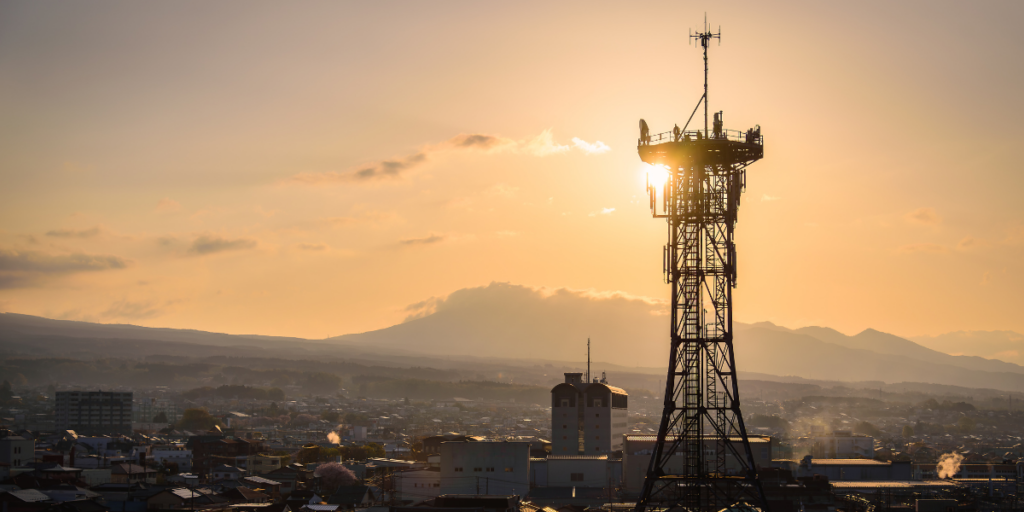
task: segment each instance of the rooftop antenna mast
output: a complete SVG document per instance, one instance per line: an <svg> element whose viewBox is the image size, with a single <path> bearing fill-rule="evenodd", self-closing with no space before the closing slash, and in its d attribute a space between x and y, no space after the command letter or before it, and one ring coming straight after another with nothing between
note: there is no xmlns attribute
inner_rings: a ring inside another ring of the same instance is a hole
<svg viewBox="0 0 1024 512"><path fill-rule="evenodd" d="M706 12L702 31L695 34L691 31L689 38L691 42L699 41L703 50L704 70L704 94L702 99L704 104L704 130L705 136L708 132L708 48L712 39L717 39L720 46L721 34L720 26L717 33L711 32L707 22Z"/></svg>
<svg viewBox="0 0 1024 512"><path fill-rule="evenodd" d="M689 39L700 42L704 59L704 93L690 117L691 121L703 100L705 108L705 129L688 131L689 120L682 130L651 134L645 121L641 120L637 152L644 163L663 167L662 181L647 181L653 217L668 220L668 242L662 250L666 282L671 285L669 356L662 417L635 512L662 510L677 512L717 512L723 510L767 510L767 501L757 473L759 463L765 468L770 461L754 458L741 412L733 343L732 289L736 286L736 257L735 230L741 193L745 187L746 167L763 157L763 138L758 127L743 132L724 130L721 112L715 113L712 131L708 125L708 49L713 38L720 40L720 31L712 33L705 18L703 28Z"/></svg>
<svg viewBox="0 0 1024 512"><path fill-rule="evenodd" d="M590 370L591 366L590 343L590 338L588 338L587 347L587 366L586 379L586 383L590 383L591 379Z"/></svg>

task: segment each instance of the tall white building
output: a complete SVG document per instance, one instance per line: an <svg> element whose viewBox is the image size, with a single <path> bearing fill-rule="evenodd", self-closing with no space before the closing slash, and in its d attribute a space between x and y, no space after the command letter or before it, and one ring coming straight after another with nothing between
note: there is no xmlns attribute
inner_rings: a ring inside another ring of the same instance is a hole
<svg viewBox="0 0 1024 512"><path fill-rule="evenodd" d="M628 395L624 390L607 384L606 379L595 379L590 383L583 382L583 373L565 373L565 382L557 385L552 390L552 455L558 456L571 455L609 455L622 450L622 439L627 430L627 415Z"/></svg>

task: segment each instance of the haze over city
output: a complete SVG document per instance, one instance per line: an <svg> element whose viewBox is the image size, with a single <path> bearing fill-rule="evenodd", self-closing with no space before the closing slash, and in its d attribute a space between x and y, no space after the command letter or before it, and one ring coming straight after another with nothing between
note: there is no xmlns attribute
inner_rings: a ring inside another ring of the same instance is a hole
<svg viewBox="0 0 1024 512"><path fill-rule="evenodd" d="M44 2L0 2L0 501L4 512L983 512L1022 510L1024 492L1024 207L1017 149L1024 138L1023 2L692 2L250 1Z"/></svg>

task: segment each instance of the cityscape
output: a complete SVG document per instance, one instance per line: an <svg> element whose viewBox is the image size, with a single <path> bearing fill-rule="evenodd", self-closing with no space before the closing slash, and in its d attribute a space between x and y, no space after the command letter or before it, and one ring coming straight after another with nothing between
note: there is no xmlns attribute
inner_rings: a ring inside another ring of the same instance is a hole
<svg viewBox="0 0 1024 512"><path fill-rule="evenodd" d="M1024 182L1013 152L1024 137L1020 21L1024 4L931 2L679 4L416 2L149 2L43 3L19 0L0 4L0 312L0 512L990 512L1024 510L1024 213L1019 197Z"/></svg>

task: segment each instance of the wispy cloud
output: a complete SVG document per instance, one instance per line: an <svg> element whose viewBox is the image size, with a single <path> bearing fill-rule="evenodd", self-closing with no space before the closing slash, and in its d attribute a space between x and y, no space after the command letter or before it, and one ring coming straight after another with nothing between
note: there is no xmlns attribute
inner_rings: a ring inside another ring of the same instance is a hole
<svg viewBox="0 0 1024 512"><path fill-rule="evenodd" d="M572 139L574 147L581 150L588 155L595 154L601 154L610 151L610 147L601 141L596 141L592 144L584 140L574 137Z"/></svg>
<svg viewBox="0 0 1024 512"><path fill-rule="evenodd" d="M519 189L518 187L511 186L504 183L500 183L491 188L491 192L496 195L510 198L514 196Z"/></svg>
<svg viewBox="0 0 1024 512"><path fill-rule="evenodd" d="M408 246L429 245L442 242L448 238L444 235L433 234L426 237L420 238L404 239L399 241L400 245Z"/></svg>
<svg viewBox="0 0 1024 512"><path fill-rule="evenodd" d="M402 323L428 316L436 312L438 306L444 302L444 299L439 297L431 297L431 298L409 305L402 310L408 314L403 321Z"/></svg>
<svg viewBox="0 0 1024 512"><path fill-rule="evenodd" d="M969 236L960 240L957 244L956 248L962 251L971 249L977 247L979 244L979 240Z"/></svg>
<svg viewBox="0 0 1024 512"><path fill-rule="evenodd" d="M229 239L213 235L202 235L194 240L189 249L190 253L198 255L206 255L221 252L250 249L257 246L257 241L246 238Z"/></svg>
<svg viewBox="0 0 1024 512"><path fill-rule="evenodd" d="M907 213L903 216L907 221L914 224L934 226L941 224L942 218L937 213L934 208L926 207L922 207Z"/></svg>
<svg viewBox="0 0 1024 512"><path fill-rule="evenodd" d="M478 134L460 134L448 140L446 144L452 147L465 149L469 148L484 149L493 149L516 144L514 140L492 135Z"/></svg>
<svg viewBox="0 0 1024 512"><path fill-rule="evenodd" d="M540 157L568 152L575 147L588 154L598 154L606 152L611 149L600 140L592 144L577 138L573 138L573 145L560 144L555 140L551 130L547 129L534 137L521 140L486 134L459 134L441 143L424 146L410 155L367 163L354 169L341 171L305 172L294 175L288 181L295 184L314 185L324 185L354 183L366 183L400 179L413 169L426 163L436 155L444 152L475 151L490 153L509 153L530 155Z"/></svg>
<svg viewBox="0 0 1024 512"><path fill-rule="evenodd" d="M902 254L923 253L939 254L948 252L948 248L942 245L924 243L920 244L912 244L901 246L897 251Z"/></svg>
<svg viewBox="0 0 1024 512"><path fill-rule="evenodd" d="M609 215L615 212L616 208L611 208L605 207L607 208L602 208L601 210L589 213L588 216L593 217L599 215Z"/></svg>
<svg viewBox="0 0 1024 512"><path fill-rule="evenodd" d="M368 164L356 170L350 171L336 171L316 173L301 173L292 177L291 181L298 183L312 185L353 182L365 182L384 179L394 179L399 177L402 173L427 161L427 152L419 152L412 155L400 158L385 160Z"/></svg>
<svg viewBox="0 0 1024 512"><path fill-rule="evenodd" d="M164 213L171 213L179 211L181 207L180 203L169 198L165 197L159 201L155 209L157 212Z"/></svg>
<svg viewBox="0 0 1024 512"><path fill-rule="evenodd" d="M50 254L37 251L23 251L0 249L0 288L10 288L30 285L40 278L48 276L69 274L73 273L123 269L129 266L129 262L122 258L110 255L94 255L81 253L61 254Z"/></svg>
<svg viewBox="0 0 1024 512"><path fill-rule="evenodd" d="M100 317L106 319L120 319L139 320L157 317L163 315L163 310L155 303L151 301L137 301L121 300L110 305L108 309L99 314Z"/></svg>
<svg viewBox="0 0 1024 512"><path fill-rule="evenodd" d="M360 224L377 224L403 221L402 217L395 212L381 212L373 211L371 212L363 212L349 216L329 217L320 219L317 223L325 224L335 227L350 226Z"/></svg>
<svg viewBox="0 0 1024 512"><path fill-rule="evenodd" d="M545 156L553 154L563 153L571 150L571 146L559 144L555 141L551 130L547 129L537 136L532 139L518 142L512 149L517 152L538 156Z"/></svg>
<svg viewBox="0 0 1024 512"><path fill-rule="evenodd" d="M84 271L91 271L126 268L128 264L126 260L116 256L104 255L92 255L80 253L75 253L63 255L53 255L35 251L20 251L0 249L0 272L25 272L62 273Z"/></svg>
<svg viewBox="0 0 1024 512"><path fill-rule="evenodd" d="M67 229L59 229L51 230L46 233L46 236L61 238L91 238L99 235L101 231L99 227L95 227L83 230Z"/></svg>
<svg viewBox="0 0 1024 512"><path fill-rule="evenodd" d="M767 194L763 194L761 198L762 203L763 202L768 201L777 201L781 199L780 197L772 196Z"/></svg>
<svg viewBox="0 0 1024 512"><path fill-rule="evenodd" d="M328 249L327 245L321 243L315 244L303 243L296 246L300 249L306 251L324 251Z"/></svg>

